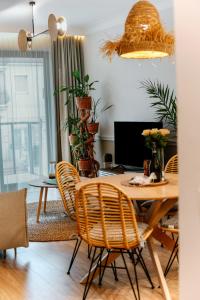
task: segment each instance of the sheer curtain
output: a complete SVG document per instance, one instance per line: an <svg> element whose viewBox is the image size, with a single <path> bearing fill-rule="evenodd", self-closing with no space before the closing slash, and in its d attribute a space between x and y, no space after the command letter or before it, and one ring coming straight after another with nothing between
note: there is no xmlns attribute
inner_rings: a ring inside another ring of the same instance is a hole
<svg viewBox="0 0 200 300"><path fill-rule="evenodd" d="M38 47L39 41L37 40L32 50L25 52L18 51L16 41L17 37L15 35L7 44L5 39L0 51L0 190L3 191L15 190L23 186L28 182L41 176L48 175L48 165L50 160L55 160L56 155L55 146L55 112L53 102L53 94L50 61L50 54L47 45Z"/></svg>

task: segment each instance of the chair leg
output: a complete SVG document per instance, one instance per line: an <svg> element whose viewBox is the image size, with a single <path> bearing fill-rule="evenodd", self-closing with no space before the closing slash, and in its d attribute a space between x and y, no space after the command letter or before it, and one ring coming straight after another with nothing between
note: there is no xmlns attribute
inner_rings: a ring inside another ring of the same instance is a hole
<svg viewBox="0 0 200 300"><path fill-rule="evenodd" d="M115 262L111 263L112 270L116 281L118 281L117 271L116 262L114 261Z"/></svg>
<svg viewBox="0 0 200 300"><path fill-rule="evenodd" d="M6 259L6 250L3 250L3 259Z"/></svg>
<svg viewBox="0 0 200 300"><path fill-rule="evenodd" d="M177 238L173 249L172 251L169 259L164 272L164 276L166 277L176 257L177 257L177 261L178 259L178 238Z"/></svg>
<svg viewBox="0 0 200 300"><path fill-rule="evenodd" d="M141 253L143 251L139 251L141 250L137 248L136 250L135 248L135 252L137 256L137 258L140 263L140 265L141 265L148 280L150 284L152 289L154 289L154 285L151 279L151 277L146 266L144 259Z"/></svg>
<svg viewBox="0 0 200 300"><path fill-rule="evenodd" d="M82 241L82 239L78 240L80 239L77 239L74 249L71 260L69 266L67 273L69 276L71 268L78 252L80 246Z"/></svg>
<svg viewBox="0 0 200 300"><path fill-rule="evenodd" d="M128 268L125 260L124 255L122 250L120 250L120 251L123 261L128 277L130 283L134 294L136 300L140 300L140 296L138 297L137 297L133 284ZM136 276L135 280L136 279L137 288L138 287L137 276ZM134 271L136 271L135 269L134 267ZM139 290L138 291L139 293Z"/></svg>
<svg viewBox="0 0 200 300"><path fill-rule="evenodd" d="M89 246L88 244L88 258L90 259L91 258L92 246Z"/></svg>
<svg viewBox="0 0 200 300"><path fill-rule="evenodd" d="M104 277L105 270L107 266L108 259L111 252L111 250L107 249L108 254L106 258L106 260L103 266L103 269L101 273L101 276L100 280L99 285L102 285L103 275ZM115 280L118 281L117 270L116 263L115 260L112 264L111 262L111 266L114 276Z"/></svg>
<svg viewBox="0 0 200 300"><path fill-rule="evenodd" d="M101 248L100 250L99 263L99 286L103 285L102 284L102 267L101 262L104 249L105 248Z"/></svg>
<svg viewBox="0 0 200 300"><path fill-rule="evenodd" d="M14 248L14 253L16 259L17 253L17 248Z"/></svg>
<svg viewBox="0 0 200 300"><path fill-rule="evenodd" d="M136 283L137 290L138 298L140 300L140 294L138 280L136 267L136 263L135 258L133 253L132 259L134 268L134 272Z"/></svg>
<svg viewBox="0 0 200 300"><path fill-rule="evenodd" d="M93 273L91 279L90 277L90 273L92 269L94 262L95 264L96 258L97 260L96 253L97 247L95 247L92 258L89 269L87 280L86 282L84 291L83 296L83 300L87 299L86 298L92 283L94 276L99 265L99 258L96 264L96 267ZM98 256L100 256L99 254Z"/></svg>
<svg viewBox="0 0 200 300"><path fill-rule="evenodd" d="M106 258L106 261L105 261L101 275L101 278L99 280L99 285L103 284L102 283L103 278L107 264L110 253L110 250L107 250L108 254Z"/></svg>

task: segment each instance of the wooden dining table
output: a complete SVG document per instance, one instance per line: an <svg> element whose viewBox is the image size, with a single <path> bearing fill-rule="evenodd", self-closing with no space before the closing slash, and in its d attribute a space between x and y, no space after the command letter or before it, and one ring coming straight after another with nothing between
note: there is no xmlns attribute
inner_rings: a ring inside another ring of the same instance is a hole
<svg viewBox="0 0 200 300"><path fill-rule="evenodd" d="M162 182L161 184L156 184L149 186L139 186L135 185L129 186L128 181L132 178L142 174L135 173L128 173L112 176L106 176L94 178L82 181L75 186L77 190L84 185L90 183L95 182L103 182L112 184L116 186L122 190L130 198L134 201L135 200L139 201L144 200L155 200L152 201L149 209L144 217L145 219L144 221L154 228L152 235L148 238L147 243L148 247L152 260L154 266L158 277L159 283L163 293L163 298L167 300L171 300L170 294L161 265L159 257L154 244L155 239L161 242L164 246L170 250L174 247L174 241L167 235L160 230L158 225L160 221L175 204L178 199L179 192L178 187L178 175L174 174L166 173L166 182ZM109 264L117 258L119 254L113 253L109 258L107 262ZM95 266L90 274L87 273L82 279L80 283L85 283L88 276L92 277L92 273L95 269ZM102 260L102 265L106 260L106 254ZM95 278L98 274L98 271L95 272Z"/></svg>

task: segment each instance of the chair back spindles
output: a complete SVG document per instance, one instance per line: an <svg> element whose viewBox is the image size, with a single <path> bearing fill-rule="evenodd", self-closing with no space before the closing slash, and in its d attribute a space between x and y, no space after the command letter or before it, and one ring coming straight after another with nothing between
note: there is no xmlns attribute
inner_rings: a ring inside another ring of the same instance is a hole
<svg viewBox="0 0 200 300"><path fill-rule="evenodd" d="M60 161L56 166L56 177L58 186L62 200L65 209L70 218L75 219L76 219L75 206L75 195L76 191L75 186L79 181L80 183L80 178L78 172L75 167L71 164L65 161Z"/></svg>
<svg viewBox="0 0 200 300"><path fill-rule="evenodd" d="M171 173L178 174L178 156L177 154L173 156L168 160L168 161L165 167L165 173Z"/></svg>
<svg viewBox="0 0 200 300"><path fill-rule="evenodd" d="M120 190L116 187L112 185L104 183L90 183L80 188L77 194L76 201L76 207L78 228L80 236L91 246L106 247L107 249L116 248L122 248L129 249L140 244L140 236L138 230L134 207L131 200Z"/></svg>

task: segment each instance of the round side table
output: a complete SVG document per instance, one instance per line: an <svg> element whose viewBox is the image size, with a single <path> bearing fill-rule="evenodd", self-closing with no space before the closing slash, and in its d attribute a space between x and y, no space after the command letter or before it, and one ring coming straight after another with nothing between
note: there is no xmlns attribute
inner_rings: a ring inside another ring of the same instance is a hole
<svg viewBox="0 0 200 300"><path fill-rule="evenodd" d="M46 206L48 191L49 188L57 188L59 187L55 184L50 184L45 182L45 180L48 180L48 178L40 178L42 179L35 180L28 183L30 186L40 188L39 200L37 210L37 216L36 220L39 224L39 220L42 203L43 197L43 192L45 192L44 195L44 212L46 212Z"/></svg>

